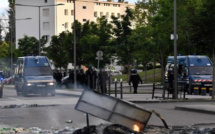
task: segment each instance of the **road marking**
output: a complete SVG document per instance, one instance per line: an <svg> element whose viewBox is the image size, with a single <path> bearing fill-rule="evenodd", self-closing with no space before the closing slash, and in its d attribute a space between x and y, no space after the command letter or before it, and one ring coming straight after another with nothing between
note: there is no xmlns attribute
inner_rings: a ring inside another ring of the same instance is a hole
<svg viewBox="0 0 215 134"><path fill-rule="evenodd" d="M9 97L9 99L15 100L18 101L22 101L19 99Z"/></svg>

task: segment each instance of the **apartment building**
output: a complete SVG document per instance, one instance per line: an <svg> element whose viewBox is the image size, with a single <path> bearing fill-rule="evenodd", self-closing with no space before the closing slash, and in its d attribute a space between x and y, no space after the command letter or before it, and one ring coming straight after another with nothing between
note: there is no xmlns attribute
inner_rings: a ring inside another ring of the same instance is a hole
<svg viewBox="0 0 215 134"><path fill-rule="evenodd" d="M17 41L16 47L18 47L18 39L22 38L26 35L29 36L33 36L39 39L39 33L40 37L45 36L48 41L47 46L48 46L52 35L58 35L62 32L67 30L72 32L72 27L74 20L74 7L73 0L16 0L16 19L23 18L31 18L31 20L16 21L16 43ZM135 6L134 4L130 4L126 2L120 0L117 2L113 2L113 0L102 1L94 0L75 0L75 14L76 18L79 22L84 23L88 20L91 21L96 21L98 17L105 16L110 22L112 14L117 17L125 13L126 7L134 8Z"/></svg>

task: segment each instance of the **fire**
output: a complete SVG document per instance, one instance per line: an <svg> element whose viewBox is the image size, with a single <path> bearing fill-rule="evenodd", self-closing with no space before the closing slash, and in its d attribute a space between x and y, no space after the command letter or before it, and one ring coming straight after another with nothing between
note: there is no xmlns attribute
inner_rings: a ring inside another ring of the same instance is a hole
<svg viewBox="0 0 215 134"><path fill-rule="evenodd" d="M134 131L139 132L140 132L140 129L138 125L134 125L133 128Z"/></svg>

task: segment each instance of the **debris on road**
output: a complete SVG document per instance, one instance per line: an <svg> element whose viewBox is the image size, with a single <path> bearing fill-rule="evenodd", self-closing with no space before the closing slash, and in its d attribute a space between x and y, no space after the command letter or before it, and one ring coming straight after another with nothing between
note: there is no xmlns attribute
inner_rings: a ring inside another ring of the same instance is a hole
<svg viewBox="0 0 215 134"><path fill-rule="evenodd" d="M18 133L23 134L214 134L215 132L215 126L214 128L208 127L204 127L190 126L175 126L169 127L169 129L164 128L166 127L161 126L147 125L144 131L138 132L136 132L133 130L124 126L117 124L102 124L98 125L94 125L87 127L85 127L78 129L66 127L64 129L60 129L52 128L49 130L42 129L37 127L33 127L26 129L21 127L17 128L7 127L0 127L0 134L14 134Z"/></svg>
<svg viewBox="0 0 215 134"><path fill-rule="evenodd" d="M17 108L23 108L36 107L41 107L54 106L58 106L53 104L54 105L45 105L31 104L20 104L22 105L10 104L12 105L8 105L0 106L0 108L4 109Z"/></svg>
<svg viewBox="0 0 215 134"><path fill-rule="evenodd" d="M70 120L67 120L66 123L72 123L74 121Z"/></svg>

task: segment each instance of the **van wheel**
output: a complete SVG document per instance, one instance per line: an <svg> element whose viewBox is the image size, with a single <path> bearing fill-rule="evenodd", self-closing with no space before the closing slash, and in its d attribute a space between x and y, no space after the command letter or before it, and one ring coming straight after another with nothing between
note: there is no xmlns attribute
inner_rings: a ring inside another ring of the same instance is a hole
<svg viewBox="0 0 215 134"><path fill-rule="evenodd" d="M23 90L23 92L22 93L24 97L27 97L28 95L28 91L27 90Z"/></svg>
<svg viewBox="0 0 215 134"><path fill-rule="evenodd" d="M17 96L21 96L22 94L22 92L20 92L17 90L16 89Z"/></svg>
<svg viewBox="0 0 215 134"><path fill-rule="evenodd" d="M51 96L55 96L55 91L54 89L51 93Z"/></svg>

